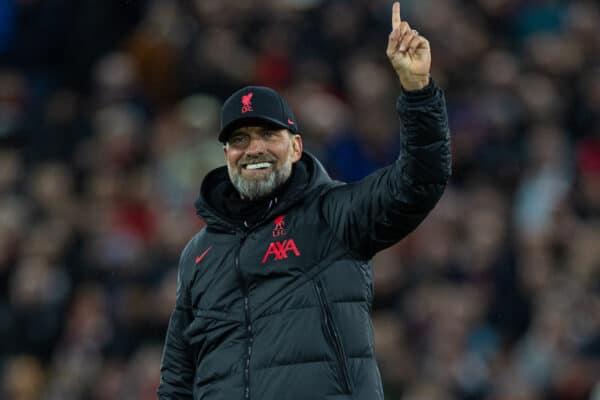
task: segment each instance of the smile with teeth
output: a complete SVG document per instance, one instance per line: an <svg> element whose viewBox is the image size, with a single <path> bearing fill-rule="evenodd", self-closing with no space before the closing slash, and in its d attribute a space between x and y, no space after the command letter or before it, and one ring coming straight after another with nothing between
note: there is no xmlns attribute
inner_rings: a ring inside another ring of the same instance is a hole
<svg viewBox="0 0 600 400"><path fill-rule="evenodd" d="M261 162L257 163L254 163L245 165L244 168L244 169L251 170L263 169L271 167L271 163L269 162Z"/></svg>

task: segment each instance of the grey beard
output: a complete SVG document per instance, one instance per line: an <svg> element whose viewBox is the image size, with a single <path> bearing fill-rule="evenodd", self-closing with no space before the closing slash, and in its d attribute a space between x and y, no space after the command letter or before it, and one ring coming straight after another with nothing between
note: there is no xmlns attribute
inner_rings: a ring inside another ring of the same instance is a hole
<svg viewBox="0 0 600 400"><path fill-rule="evenodd" d="M280 168L275 170L264 179L259 179L257 180L244 178L241 173L232 173L232 169L228 167L228 171L231 182L243 199L254 200L266 197L274 191L288 179L291 174L292 164L289 160Z"/></svg>

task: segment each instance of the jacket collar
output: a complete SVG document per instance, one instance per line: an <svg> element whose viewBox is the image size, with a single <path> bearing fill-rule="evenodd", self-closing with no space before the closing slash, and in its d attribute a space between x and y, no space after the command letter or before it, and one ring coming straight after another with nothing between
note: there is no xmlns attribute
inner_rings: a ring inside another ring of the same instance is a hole
<svg viewBox="0 0 600 400"><path fill-rule="evenodd" d="M222 231L235 231L246 228L230 216L225 214L222 207L215 206L214 201L222 197L231 185L226 166L222 166L213 170L207 174L202 183L199 196L195 203L196 214L203 219L210 229ZM266 205L264 217L258 223L268 220L300 201L313 189L324 184L333 182L319 161L311 154L305 151L298 162L304 164L308 174L308 181L300 185L293 185L279 197L275 197Z"/></svg>

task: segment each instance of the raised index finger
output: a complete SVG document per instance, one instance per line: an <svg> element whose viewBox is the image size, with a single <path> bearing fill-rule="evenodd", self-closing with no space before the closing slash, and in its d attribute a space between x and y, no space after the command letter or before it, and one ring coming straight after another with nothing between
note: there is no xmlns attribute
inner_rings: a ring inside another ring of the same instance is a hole
<svg viewBox="0 0 600 400"><path fill-rule="evenodd" d="M401 23L400 8L400 4L399 2L395 2L393 3L392 16L392 29L394 30L399 28Z"/></svg>

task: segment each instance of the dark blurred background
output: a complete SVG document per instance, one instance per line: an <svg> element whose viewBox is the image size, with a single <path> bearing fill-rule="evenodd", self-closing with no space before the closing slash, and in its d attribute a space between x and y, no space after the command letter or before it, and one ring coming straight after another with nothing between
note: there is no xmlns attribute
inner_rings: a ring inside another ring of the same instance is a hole
<svg viewBox="0 0 600 400"><path fill-rule="evenodd" d="M248 83L273 86L290 100L304 135L305 148L319 156L334 177L353 182L398 156L398 125L393 106L400 86L385 56L392 2L385 0L324 1L318 0L223 1L211 0L0 0L0 398L10 400L62 400L155 399L163 337L175 296L177 258L185 243L202 225L191 206L205 172L223 163L222 150L216 139L220 104L231 92ZM434 78L445 90L453 139L454 173L445 195L429 219L401 244L378 255L375 262L376 298L373 311L378 357L389 400L600 400L600 6L596 0L403 0L402 15L432 43Z"/></svg>

